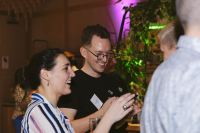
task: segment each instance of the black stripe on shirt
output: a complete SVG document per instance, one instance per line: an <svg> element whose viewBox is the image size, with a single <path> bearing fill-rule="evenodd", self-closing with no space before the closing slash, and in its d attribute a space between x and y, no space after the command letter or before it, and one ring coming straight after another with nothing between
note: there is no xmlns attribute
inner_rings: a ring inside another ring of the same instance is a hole
<svg viewBox="0 0 200 133"><path fill-rule="evenodd" d="M41 106L40 104L39 106L38 106L41 111L47 119L53 128L56 133L58 133L58 131L57 131L55 126L51 120L50 120L48 116L45 112Z"/></svg>
<svg viewBox="0 0 200 133"><path fill-rule="evenodd" d="M60 129L62 133L65 133L63 129L63 128L58 120L52 111L47 104L44 104L45 107L48 112L53 118L55 122L56 122L59 127L59 129Z"/></svg>

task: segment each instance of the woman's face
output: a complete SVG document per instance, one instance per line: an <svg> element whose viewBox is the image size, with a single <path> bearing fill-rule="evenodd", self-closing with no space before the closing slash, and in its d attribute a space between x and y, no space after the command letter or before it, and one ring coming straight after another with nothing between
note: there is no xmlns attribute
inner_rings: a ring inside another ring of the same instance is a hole
<svg viewBox="0 0 200 133"><path fill-rule="evenodd" d="M61 54L61 55L58 56L55 61L56 65L54 67L50 72L49 70L50 77L49 82L49 86L53 89L55 90L53 91L59 95L65 95L71 93L70 86L71 82L71 78L75 76L75 75L71 67L71 65L69 61L65 56Z"/></svg>

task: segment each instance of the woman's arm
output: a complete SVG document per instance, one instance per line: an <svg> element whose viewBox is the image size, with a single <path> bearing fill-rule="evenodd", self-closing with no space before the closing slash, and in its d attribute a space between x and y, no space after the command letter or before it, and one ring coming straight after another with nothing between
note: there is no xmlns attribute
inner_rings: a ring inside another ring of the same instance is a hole
<svg viewBox="0 0 200 133"><path fill-rule="evenodd" d="M125 94L120 97L112 103L112 104L108 110L102 118L100 122L96 128L94 132L95 133L108 133L112 125L116 122L120 120L124 117L131 111L133 110L133 105L132 107L134 100L135 99L133 99L135 95L133 94L127 93L129 94ZM124 105L128 108L126 109L123 108Z"/></svg>

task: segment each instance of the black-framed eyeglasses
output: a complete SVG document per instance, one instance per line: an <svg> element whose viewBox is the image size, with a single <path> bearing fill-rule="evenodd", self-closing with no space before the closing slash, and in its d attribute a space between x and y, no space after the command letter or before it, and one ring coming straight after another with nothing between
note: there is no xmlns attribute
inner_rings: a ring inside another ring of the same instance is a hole
<svg viewBox="0 0 200 133"><path fill-rule="evenodd" d="M97 58L98 61L102 61L106 56L106 59L110 60L110 59L114 58L114 53L113 52L103 53L98 53L96 54L92 52L92 51L85 47L84 48Z"/></svg>

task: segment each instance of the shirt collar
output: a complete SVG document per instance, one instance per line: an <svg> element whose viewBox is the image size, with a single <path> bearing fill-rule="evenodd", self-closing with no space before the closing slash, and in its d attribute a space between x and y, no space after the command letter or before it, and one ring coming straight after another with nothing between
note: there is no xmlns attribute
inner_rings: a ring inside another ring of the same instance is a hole
<svg viewBox="0 0 200 133"><path fill-rule="evenodd" d="M37 100L35 101L39 100L42 101L46 101L46 100L43 96L38 93L33 93L32 96L32 100Z"/></svg>
<svg viewBox="0 0 200 133"><path fill-rule="evenodd" d="M59 108L54 106L44 97L44 96L38 93L33 93L32 96L32 100L35 101L42 101L48 104L49 104L54 108Z"/></svg>
<svg viewBox="0 0 200 133"><path fill-rule="evenodd" d="M181 36L179 40L177 45L179 49L180 48L185 48L194 50L198 52L200 52L200 38L198 38L182 35L184 36Z"/></svg>

